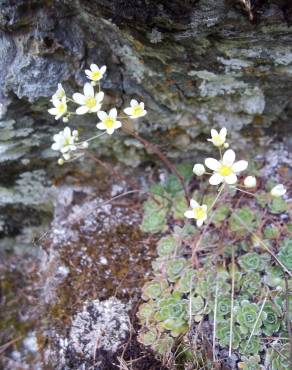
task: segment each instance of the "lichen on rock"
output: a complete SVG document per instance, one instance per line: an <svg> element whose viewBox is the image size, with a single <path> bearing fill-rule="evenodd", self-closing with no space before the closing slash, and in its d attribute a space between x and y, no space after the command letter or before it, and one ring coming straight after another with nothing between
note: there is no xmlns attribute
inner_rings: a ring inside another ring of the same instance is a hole
<svg viewBox="0 0 292 370"><path fill-rule="evenodd" d="M77 313L73 321L69 338L69 344L78 354L87 358L95 357L95 353L100 350L108 351L113 353L117 351L119 347L125 340L130 330L130 320L127 311L129 310L130 306L123 303L115 297L112 297L104 301L95 300L86 302L81 312Z"/></svg>

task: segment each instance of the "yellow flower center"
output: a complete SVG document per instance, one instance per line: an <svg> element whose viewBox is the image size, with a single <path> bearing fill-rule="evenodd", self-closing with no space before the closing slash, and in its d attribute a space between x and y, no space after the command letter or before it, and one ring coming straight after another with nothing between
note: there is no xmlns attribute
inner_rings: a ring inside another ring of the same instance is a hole
<svg viewBox="0 0 292 370"><path fill-rule="evenodd" d="M108 128L112 128L115 122L115 119L110 117L106 117L108 118L105 118L103 122L106 127Z"/></svg>
<svg viewBox="0 0 292 370"><path fill-rule="evenodd" d="M67 105L64 103L60 103L58 106L58 112L63 114L64 113L67 111Z"/></svg>
<svg viewBox="0 0 292 370"><path fill-rule="evenodd" d="M85 103L86 107L88 107L90 109L96 106L96 99L94 97L90 97L86 99Z"/></svg>
<svg viewBox="0 0 292 370"><path fill-rule="evenodd" d="M139 105L138 105L134 107L133 106L132 115L138 117L136 116L140 116L143 111L142 107Z"/></svg>
<svg viewBox="0 0 292 370"><path fill-rule="evenodd" d="M66 137L64 141L64 146L72 145L71 144L71 138L70 137Z"/></svg>
<svg viewBox="0 0 292 370"><path fill-rule="evenodd" d="M198 220L202 219L206 217L206 210L202 207L197 207L193 210L194 212L194 217L197 221Z"/></svg>
<svg viewBox="0 0 292 370"><path fill-rule="evenodd" d="M222 165L221 166L218 172L221 176L226 177L232 174L233 172L231 167L230 166Z"/></svg>
<svg viewBox="0 0 292 370"><path fill-rule="evenodd" d="M217 136L212 137L212 140L215 146L220 146L224 144L224 139L222 139L220 135L215 135Z"/></svg>
<svg viewBox="0 0 292 370"><path fill-rule="evenodd" d="M94 71L93 73L92 71L91 77L93 81L97 81L101 79L102 75L100 71Z"/></svg>

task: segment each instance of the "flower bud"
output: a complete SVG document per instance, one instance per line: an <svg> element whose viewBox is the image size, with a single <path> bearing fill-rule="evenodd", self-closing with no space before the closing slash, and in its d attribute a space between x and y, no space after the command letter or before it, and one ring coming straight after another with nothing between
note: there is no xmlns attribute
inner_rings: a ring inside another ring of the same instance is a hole
<svg viewBox="0 0 292 370"><path fill-rule="evenodd" d="M270 194L275 197L280 197L284 195L287 191L287 190L284 186L283 184L279 184L277 185L271 189Z"/></svg>
<svg viewBox="0 0 292 370"><path fill-rule="evenodd" d="M206 170L205 172L205 167L201 164L195 164L193 168L193 173L198 176L203 176L201 175L205 174Z"/></svg>
<svg viewBox="0 0 292 370"><path fill-rule="evenodd" d="M69 119L68 117L63 117L63 119L62 119L64 123L66 123L70 120Z"/></svg>
<svg viewBox="0 0 292 370"><path fill-rule="evenodd" d="M58 161L58 163L61 167L65 162L63 158L59 158Z"/></svg>
<svg viewBox="0 0 292 370"><path fill-rule="evenodd" d="M85 142L82 143L82 147L85 149L88 148L89 144L89 143L85 141Z"/></svg>
<svg viewBox="0 0 292 370"><path fill-rule="evenodd" d="M253 176L247 176L244 180L244 185L248 188L254 188L256 185L256 178Z"/></svg>
<svg viewBox="0 0 292 370"><path fill-rule="evenodd" d="M229 144L228 143L224 143L224 147L225 149L229 148Z"/></svg>
<svg viewBox="0 0 292 370"><path fill-rule="evenodd" d="M73 129L72 134L75 138L78 137L78 130L74 130Z"/></svg>

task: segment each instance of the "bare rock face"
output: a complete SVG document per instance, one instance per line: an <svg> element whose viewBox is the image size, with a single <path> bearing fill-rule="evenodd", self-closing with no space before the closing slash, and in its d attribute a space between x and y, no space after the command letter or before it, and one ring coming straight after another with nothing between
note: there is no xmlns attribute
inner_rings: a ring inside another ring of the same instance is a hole
<svg viewBox="0 0 292 370"><path fill-rule="evenodd" d="M48 183L57 174L56 155L50 149L52 135L64 126L47 114L50 96L55 92L58 82L62 82L69 94L79 89L85 81L84 68L93 62L108 65L108 72L102 86L108 97L106 104L123 108L132 96L145 101L149 114L135 126L145 136L158 142L172 158L193 158L206 150L204 142L211 127L225 126L230 130L231 139L237 147L256 152L269 143L275 134L287 145L291 145L289 137L292 114L291 92L292 82L292 9L290 0L228 0L175 0L171 1L137 0L125 1L89 0L17 1L3 0L0 4L0 117L0 168L1 172L0 199L4 199L8 190L10 205L3 201L0 206L5 214L13 202L19 205L19 196L12 197L23 173L33 173L24 178L34 177L36 172L45 168L44 181ZM150 155L134 140L118 133L109 138L103 138L96 146L96 153L120 160L135 167ZM70 122L72 126L81 128L85 137L91 134L96 118L84 116ZM1 223L3 230L13 229L17 233L21 232L13 222L8 226L5 216ZM28 225L34 225L35 221L28 215Z"/></svg>

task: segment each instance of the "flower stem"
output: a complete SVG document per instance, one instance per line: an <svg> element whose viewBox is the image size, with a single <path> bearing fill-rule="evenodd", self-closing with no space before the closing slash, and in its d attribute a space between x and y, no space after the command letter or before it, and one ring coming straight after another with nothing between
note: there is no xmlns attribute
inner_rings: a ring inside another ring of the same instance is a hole
<svg viewBox="0 0 292 370"><path fill-rule="evenodd" d="M261 315L267 299L267 297L265 297L263 302L256 320L252 329L252 331L246 344L244 351L246 351L247 348L254 333L259 320Z"/></svg>
<svg viewBox="0 0 292 370"><path fill-rule="evenodd" d="M166 166L178 179L181 184L182 187L184 192L186 201L189 203L190 199L188 193L184 180L183 176L178 172L176 168L155 144L149 142L145 139L141 137L138 133L124 126L123 125L122 129L129 134L135 138L144 145L144 147L152 150L161 160Z"/></svg>
<svg viewBox="0 0 292 370"><path fill-rule="evenodd" d="M250 192L249 192L237 187L232 187L235 189L243 193L250 195L254 197L256 197L256 195Z"/></svg>
<svg viewBox="0 0 292 370"><path fill-rule="evenodd" d="M201 234L200 237L192 249L192 255L191 260L193 265L196 263L194 263L196 260L196 253L199 246L208 228L208 227L212 221L212 218L214 214L212 213L209 219L207 224L205 225L204 229ZM223 184L220 188L217 195L215 199L211 205L208 211L209 212L213 209L216 204L222 193L225 188L225 184Z"/></svg>
<svg viewBox="0 0 292 370"><path fill-rule="evenodd" d="M231 308L230 325L230 329L229 348L229 357L231 357L232 353L232 347L233 333L233 329L234 311L234 297L235 279L235 255L234 248L232 245L232 272L231 270L232 278L231 297Z"/></svg>
<svg viewBox="0 0 292 370"><path fill-rule="evenodd" d="M217 315L218 297L218 279L216 279L216 284L215 297L214 314L213 332L213 344L212 349L213 347L213 360L215 363L216 359L216 352L215 354L216 348L216 333L217 319Z"/></svg>

